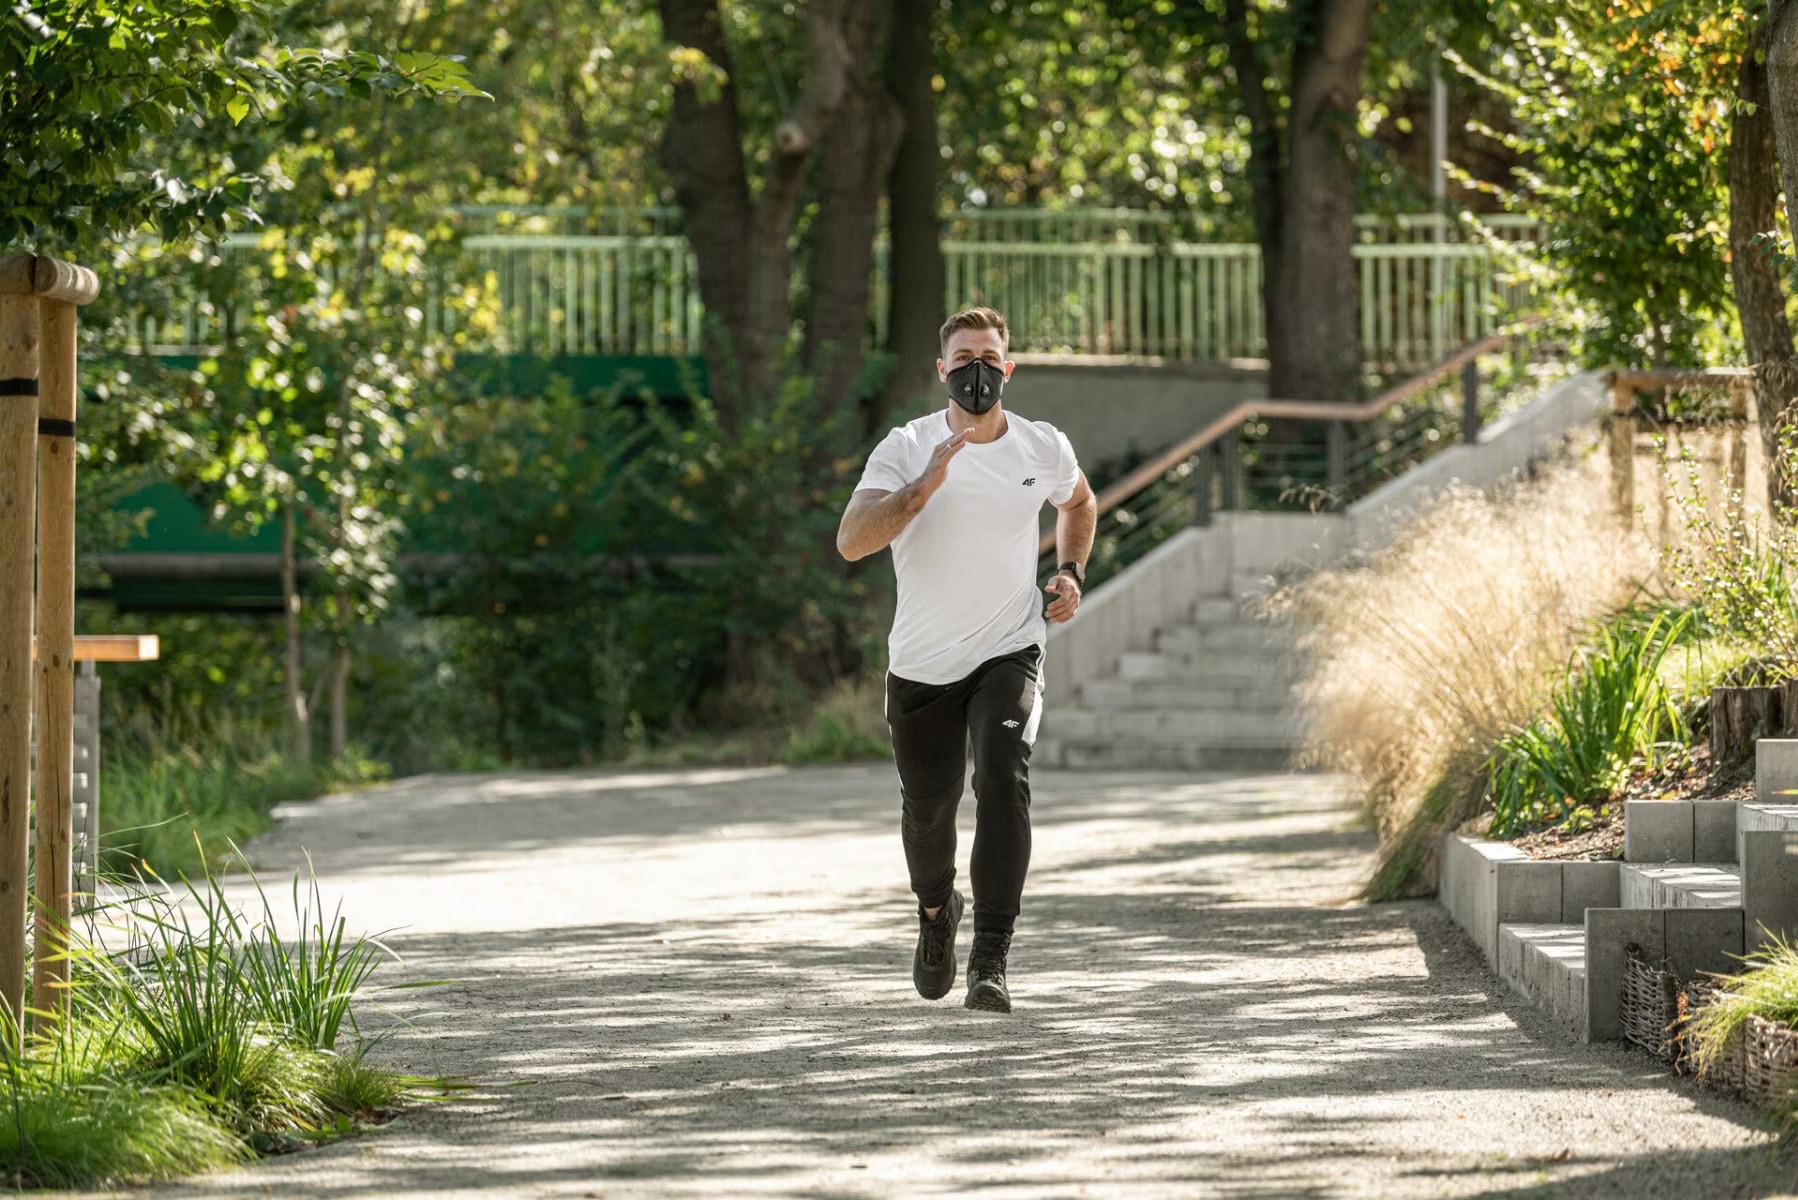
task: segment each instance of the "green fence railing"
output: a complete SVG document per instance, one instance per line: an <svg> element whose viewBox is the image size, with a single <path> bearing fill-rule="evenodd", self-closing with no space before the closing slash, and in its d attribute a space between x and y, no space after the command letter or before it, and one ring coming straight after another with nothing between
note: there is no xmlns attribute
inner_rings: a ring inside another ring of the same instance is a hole
<svg viewBox="0 0 1798 1200"><path fill-rule="evenodd" d="M1210 362L1264 356L1259 250L1252 244L1183 238L1168 213L1026 212L959 214L946 225L944 308L986 303L1008 313L1016 352L1126 356ZM698 352L703 322L696 262L672 209L614 216L571 209L469 209L459 215L470 233L459 242L462 269L491 274L499 287L501 351L548 355L680 355ZM1489 218L1481 235L1435 218L1362 218L1356 247L1362 346L1366 360L1385 372L1420 370L1457 346L1483 338L1527 306L1528 294L1511 279L1510 253L1529 254L1540 227L1516 218ZM217 342L226 323L216 304L193 303L181 311L147 314L141 333L144 344L164 350L188 350ZM870 326L872 336L884 334L886 252L880 247ZM220 249L223 260L258 254L255 237L232 238ZM440 305L426 310L433 328L447 319Z"/></svg>

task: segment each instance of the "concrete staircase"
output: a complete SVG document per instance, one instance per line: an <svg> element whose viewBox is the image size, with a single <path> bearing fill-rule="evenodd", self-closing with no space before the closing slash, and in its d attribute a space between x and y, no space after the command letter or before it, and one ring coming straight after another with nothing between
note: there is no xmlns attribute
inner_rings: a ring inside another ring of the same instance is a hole
<svg viewBox="0 0 1798 1200"><path fill-rule="evenodd" d="M1775 936L1798 937L1798 807L1784 801L1798 786L1798 740L1763 739L1757 745L1755 800L1628 802L1624 862L1531 862L1507 845L1454 837L1445 846L1442 901L1482 947L1505 980L1579 1036L1593 1042L1621 1036L1617 1002L1627 944L1636 943L1652 959L1664 958L1682 979L1740 970L1740 957Z"/></svg>
<svg viewBox="0 0 1798 1200"><path fill-rule="evenodd" d="M1498 487L1562 444L1568 432L1607 411L1610 393L1598 374L1586 372L1549 386L1535 400L1482 430L1477 442L1452 446L1340 511L1318 513L1227 511L1213 513L1209 523L1182 529L1086 596L1075 620L1050 628L1045 663L1045 709L1033 758L1040 766L1235 770L1287 768L1303 737L1290 693L1299 672L1293 629L1253 619L1242 598L1263 593L1271 579L1294 578L1352 555L1378 549L1447 487Z"/></svg>
<svg viewBox="0 0 1798 1200"><path fill-rule="evenodd" d="M1261 620L1250 612L1247 600L1207 595L1151 634L1150 649L1123 651L1110 675L1076 683L1074 696L1048 697L1034 760L1051 765L1076 768L1224 770L1282 769L1289 764L1303 737L1292 692L1300 671L1293 629L1285 623Z"/></svg>

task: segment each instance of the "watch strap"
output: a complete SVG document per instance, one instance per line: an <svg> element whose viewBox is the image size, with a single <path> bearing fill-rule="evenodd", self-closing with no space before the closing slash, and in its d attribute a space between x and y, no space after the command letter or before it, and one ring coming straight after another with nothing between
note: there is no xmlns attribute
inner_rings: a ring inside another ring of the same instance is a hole
<svg viewBox="0 0 1798 1200"><path fill-rule="evenodd" d="M1083 565L1077 562L1069 561L1059 565L1057 573L1067 572L1072 573L1080 586L1084 588L1085 574Z"/></svg>

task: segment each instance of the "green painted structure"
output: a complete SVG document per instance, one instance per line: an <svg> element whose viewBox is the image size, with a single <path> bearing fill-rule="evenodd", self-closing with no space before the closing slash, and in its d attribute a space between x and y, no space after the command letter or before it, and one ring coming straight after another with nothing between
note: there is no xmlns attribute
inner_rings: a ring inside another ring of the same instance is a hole
<svg viewBox="0 0 1798 1200"><path fill-rule="evenodd" d="M279 611L281 598L279 575L280 532L272 523L251 532L235 532L211 520L202 505L173 482L158 482L120 499L117 506L122 512L153 512L143 534L103 561L111 583L83 595L105 599L126 610L206 610ZM505 389L515 395L538 395L560 377L578 396L617 391L675 401L704 390L706 379L703 361L689 356L575 355L553 357L466 355L459 362L475 389ZM402 545L401 553L453 554L457 547L420 543ZM167 361L192 364L192 357L169 355Z"/></svg>

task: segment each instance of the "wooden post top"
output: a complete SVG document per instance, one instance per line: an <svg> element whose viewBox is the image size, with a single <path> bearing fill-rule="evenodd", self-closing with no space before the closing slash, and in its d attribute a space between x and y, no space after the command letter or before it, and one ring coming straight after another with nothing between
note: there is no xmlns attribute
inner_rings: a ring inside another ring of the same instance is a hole
<svg viewBox="0 0 1798 1200"><path fill-rule="evenodd" d="M0 256L0 293L35 295L41 298L82 305L92 302L99 294L99 282L93 270L46 256L15 253Z"/></svg>
<svg viewBox="0 0 1798 1200"><path fill-rule="evenodd" d="M159 637L155 635L90 635L74 637L73 662L144 662L157 660L160 655Z"/></svg>

